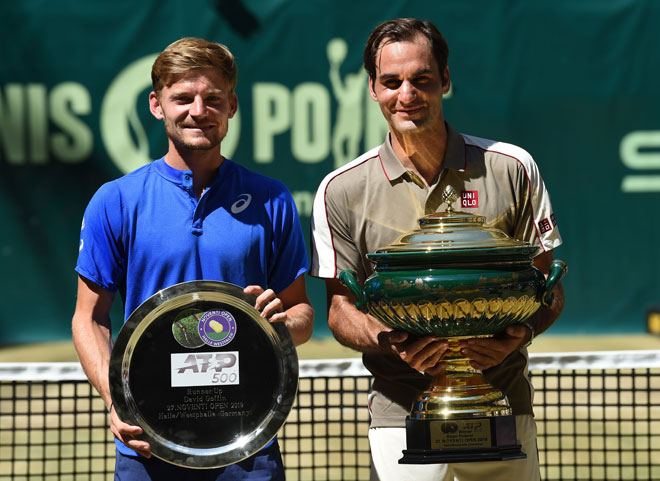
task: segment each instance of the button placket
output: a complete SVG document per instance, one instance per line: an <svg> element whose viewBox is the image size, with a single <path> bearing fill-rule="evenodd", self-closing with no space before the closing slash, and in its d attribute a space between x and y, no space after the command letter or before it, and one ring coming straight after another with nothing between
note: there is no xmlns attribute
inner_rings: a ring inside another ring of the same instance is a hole
<svg viewBox="0 0 660 481"><path fill-rule="evenodd" d="M447 175L446 169L441 170L437 181L431 188L427 190L425 201L425 211L426 215L436 213L442 204L442 192L445 187L445 179Z"/></svg>
<svg viewBox="0 0 660 481"><path fill-rule="evenodd" d="M192 223L191 230L193 234L198 235L202 234L202 215L199 213L200 203L197 199L193 189L193 177L192 172L184 170L181 181L181 187L188 193L191 205L192 213Z"/></svg>
<svg viewBox="0 0 660 481"><path fill-rule="evenodd" d="M203 234L203 211L205 202L204 201L204 197L202 196L199 201L197 201L193 216L193 233L199 235Z"/></svg>

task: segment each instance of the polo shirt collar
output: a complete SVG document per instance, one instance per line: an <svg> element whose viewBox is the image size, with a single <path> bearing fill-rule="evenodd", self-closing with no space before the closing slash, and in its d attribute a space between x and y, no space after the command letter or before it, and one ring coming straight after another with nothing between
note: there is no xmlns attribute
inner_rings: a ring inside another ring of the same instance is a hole
<svg viewBox="0 0 660 481"><path fill-rule="evenodd" d="M466 159L465 144L463 136L457 132L446 122L446 126L448 134L448 138L447 147L443 161L443 168L448 168L453 170L462 171L466 171Z"/></svg>
<svg viewBox="0 0 660 481"><path fill-rule="evenodd" d="M153 163L158 173L167 180L178 185L187 185L191 184L192 174L192 170L180 170L170 166L165 161L163 157L153 162ZM223 176L228 174L233 168L233 162L226 158L225 159L218 170L211 184L212 185L218 182Z"/></svg>
<svg viewBox="0 0 660 481"><path fill-rule="evenodd" d="M447 168L459 171L465 171L466 160L464 138L447 123L445 123L448 137L447 143L447 147L443 161L443 168ZM391 143L391 134L388 133L385 141L379 150L379 154L382 166L387 177L391 181L403 176L407 170L395 153Z"/></svg>
<svg viewBox="0 0 660 481"><path fill-rule="evenodd" d="M391 142L391 134L388 132L386 139L379 150L379 155L384 172L390 182L403 176L407 171L407 170L394 152Z"/></svg>

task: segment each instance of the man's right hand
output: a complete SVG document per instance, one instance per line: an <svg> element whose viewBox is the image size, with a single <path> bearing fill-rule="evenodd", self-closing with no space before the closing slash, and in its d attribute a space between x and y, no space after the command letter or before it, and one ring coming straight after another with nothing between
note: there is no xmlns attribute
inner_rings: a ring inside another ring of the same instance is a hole
<svg viewBox="0 0 660 481"><path fill-rule="evenodd" d="M143 429L138 426L132 426L120 420L113 406L111 409L111 424L110 429L114 436L121 442L128 447L146 458L150 458L151 456L150 444L148 442L133 438L143 433Z"/></svg>
<svg viewBox="0 0 660 481"><path fill-rule="evenodd" d="M388 330L384 324L374 317L357 310L354 303L355 299L348 289L337 279L326 279L326 291L329 305L328 324L334 336L341 344L365 353L391 353L398 356L415 370L424 372L434 376L441 374L445 368L445 363L441 361L448 351L448 344L446 340L439 340L433 336L428 336L420 338L410 336L405 331Z"/></svg>
<svg viewBox="0 0 660 481"><path fill-rule="evenodd" d="M405 362L414 369L434 376L439 374L445 370L445 364L441 361L448 351L448 342L445 340L441 340L433 336L428 336L420 338L410 338L409 334L403 331L380 332L378 336L378 341L381 347L393 350Z"/></svg>

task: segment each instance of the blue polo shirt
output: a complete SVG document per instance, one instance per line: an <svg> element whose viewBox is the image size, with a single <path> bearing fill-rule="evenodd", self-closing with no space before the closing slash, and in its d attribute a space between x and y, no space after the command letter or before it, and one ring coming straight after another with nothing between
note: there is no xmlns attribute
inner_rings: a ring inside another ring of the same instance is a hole
<svg viewBox="0 0 660 481"><path fill-rule="evenodd" d="M240 286L257 285L280 292L308 269L308 262L300 221L291 195L283 183L255 173L227 159L221 165L211 184L198 201L192 189L192 172L171 168L162 158L129 174L103 185L92 198L84 214L76 272L107 290L120 291L125 304L125 319L145 300L159 290L181 282L195 280L213 280L229 282Z"/></svg>
<svg viewBox="0 0 660 481"><path fill-rule="evenodd" d="M225 158L211 184L198 201L193 191L192 172L172 168L161 158L129 174L101 186L89 203L83 218L76 272L110 292L119 291L124 301L124 321L145 300L158 291L177 283L194 280L213 280L229 282L241 286L258 285L280 293L309 268L301 226L295 204L287 188L280 182L255 173ZM117 448L124 454L137 454L116 440Z"/></svg>

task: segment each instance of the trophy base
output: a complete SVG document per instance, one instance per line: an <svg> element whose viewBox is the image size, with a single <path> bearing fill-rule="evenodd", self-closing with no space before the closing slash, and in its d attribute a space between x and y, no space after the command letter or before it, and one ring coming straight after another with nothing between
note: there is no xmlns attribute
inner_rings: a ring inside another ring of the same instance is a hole
<svg viewBox="0 0 660 481"><path fill-rule="evenodd" d="M442 464L472 462L487 461L505 461L526 458L526 454L521 450L521 445L516 445L512 446L493 448L469 449L459 450L460 449L442 450L419 450L409 449L403 450L403 457L397 462L400 464Z"/></svg>
<svg viewBox="0 0 660 481"><path fill-rule="evenodd" d="M527 458L516 440L515 416L502 416L462 419L406 419L406 435L407 449L403 451L404 456L399 460L399 464L439 464L465 462L494 461L500 461Z"/></svg>

